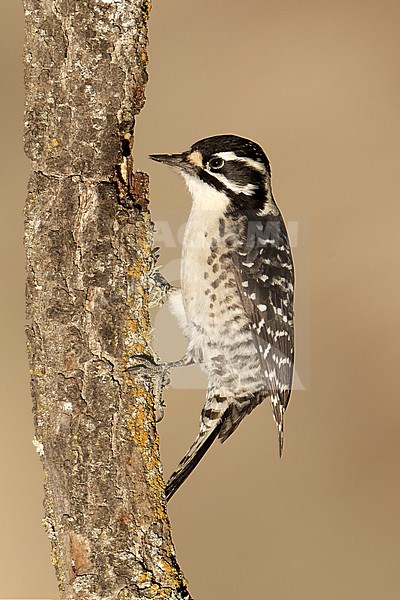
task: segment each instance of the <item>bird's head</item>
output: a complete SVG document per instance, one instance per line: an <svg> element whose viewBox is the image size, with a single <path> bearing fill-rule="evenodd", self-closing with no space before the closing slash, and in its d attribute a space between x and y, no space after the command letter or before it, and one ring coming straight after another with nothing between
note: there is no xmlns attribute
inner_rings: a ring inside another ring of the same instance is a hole
<svg viewBox="0 0 400 600"><path fill-rule="evenodd" d="M269 161L261 147L253 141L234 135L219 135L200 140L191 146L189 150L179 154L166 154L150 155L151 159L169 166L178 171L184 178L195 202L200 208L231 210L249 210L259 212L274 212L275 204L273 200L271 189L271 174Z"/></svg>

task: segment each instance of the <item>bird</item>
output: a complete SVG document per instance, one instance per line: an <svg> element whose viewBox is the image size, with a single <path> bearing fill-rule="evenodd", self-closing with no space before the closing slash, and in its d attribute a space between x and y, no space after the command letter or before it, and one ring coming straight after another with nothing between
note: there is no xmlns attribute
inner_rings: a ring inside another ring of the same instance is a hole
<svg viewBox="0 0 400 600"><path fill-rule="evenodd" d="M270 162L260 145L246 138L230 134L211 136L196 142L188 150L178 154L154 154L148 158L173 168L182 176L192 198L192 204L183 239L181 263L181 288L170 287L167 304L178 321L188 342L188 349L183 359L165 365L171 367L198 364L207 374L207 391L204 406L201 412L199 434L166 484L166 499L170 499L190 474L216 439L224 442L236 429L244 417L264 400L269 399L278 431L279 456L282 456L284 436L284 415L291 394L294 363L294 268L290 243L285 223L272 192Z"/></svg>

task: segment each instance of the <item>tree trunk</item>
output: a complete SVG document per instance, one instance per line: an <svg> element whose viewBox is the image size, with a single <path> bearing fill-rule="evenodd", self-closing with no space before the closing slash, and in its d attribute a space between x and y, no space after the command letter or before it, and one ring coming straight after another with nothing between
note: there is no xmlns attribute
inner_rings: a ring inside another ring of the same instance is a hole
<svg viewBox="0 0 400 600"><path fill-rule="evenodd" d="M36 433L35 444L43 462L45 477L45 522L52 546L52 555L62 599L190 598L183 575L176 561L166 509L163 480L155 422L153 383L145 374L131 375L126 369L130 355L151 354L151 336L148 310L149 276L152 264L152 225L148 208L148 178L144 173L133 173L132 161L134 120L144 103L144 90L146 81L148 0L24 0L26 19L26 151L33 165L26 208L27 294L28 336Z"/></svg>

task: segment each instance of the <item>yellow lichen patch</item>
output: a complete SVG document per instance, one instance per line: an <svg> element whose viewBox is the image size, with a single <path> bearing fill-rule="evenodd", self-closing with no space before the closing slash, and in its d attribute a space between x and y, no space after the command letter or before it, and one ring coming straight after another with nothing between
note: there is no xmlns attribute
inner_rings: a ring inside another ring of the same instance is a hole
<svg viewBox="0 0 400 600"><path fill-rule="evenodd" d="M176 569L169 564L164 558L161 558L159 563L162 569L169 579L170 581L174 581L176 577Z"/></svg>
<svg viewBox="0 0 400 600"><path fill-rule="evenodd" d="M141 279L143 275L144 271L144 264L139 261L129 266L125 271L126 274L133 277L137 280Z"/></svg>
<svg viewBox="0 0 400 600"><path fill-rule="evenodd" d="M132 319L130 319L128 323L129 328L132 333L136 333L138 329L138 324L136 320Z"/></svg>
<svg viewBox="0 0 400 600"><path fill-rule="evenodd" d="M151 575L149 572L143 571L137 578L137 583L140 585L148 582L151 581L152 576Z"/></svg>
<svg viewBox="0 0 400 600"><path fill-rule="evenodd" d="M153 584L150 588L150 589L153 594L157 594L158 595L154 597L161 598L170 598L170 596L171 590L164 589L160 589L160 586L157 584Z"/></svg>
<svg viewBox="0 0 400 600"><path fill-rule="evenodd" d="M148 412L143 402L139 402L137 405L131 408L131 416L128 420L127 425L136 444L142 452L144 451L147 445L149 437L148 427L147 426ZM142 397L146 392L145 388L132 387L132 394L136 399Z"/></svg>
<svg viewBox="0 0 400 600"><path fill-rule="evenodd" d="M52 145L55 149L56 148L59 146L59 143L57 139L55 138L54 137L52 141Z"/></svg>
<svg viewBox="0 0 400 600"><path fill-rule="evenodd" d="M143 354L146 348L144 344L140 343L137 343L133 345L133 353L136 354Z"/></svg>
<svg viewBox="0 0 400 600"><path fill-rule="evenodd" d="M136 385L136 386L132 388L132 393L135 397L136 398L144 398L144 396L148 393L145 387L141 385ZM133 407L132 410L135 410Z"/></svg>
<svg viewBox="0 0 400 600"><path fill-rule="evenodd" d="M155 518L165 520L166 518L165 504L159 499L163 497L163 492L165 485L160 470L160 462L158 448L158 435L154 431L151 423L154 419L153 396L151 392L142 386L136 385L131 387L131 392L136 401L135 405L130 407L130 417L127 423L127 426L140 453L143 457L146 470L146 476L149 486L149 490L153 499L153 509Z"/></svg>

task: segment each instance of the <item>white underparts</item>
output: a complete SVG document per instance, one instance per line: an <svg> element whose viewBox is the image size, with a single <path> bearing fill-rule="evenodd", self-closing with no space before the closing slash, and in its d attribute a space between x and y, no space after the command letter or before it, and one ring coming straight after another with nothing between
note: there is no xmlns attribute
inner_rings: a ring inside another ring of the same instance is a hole
<svg viewBox="0 0 400 600"><path fill-rule="evenodd" d="M177 320L180 327L185 330L187 326L187 318L184 307L181 290L176 290L169 294L168 301L168 307L170 311Z"/></svg>

